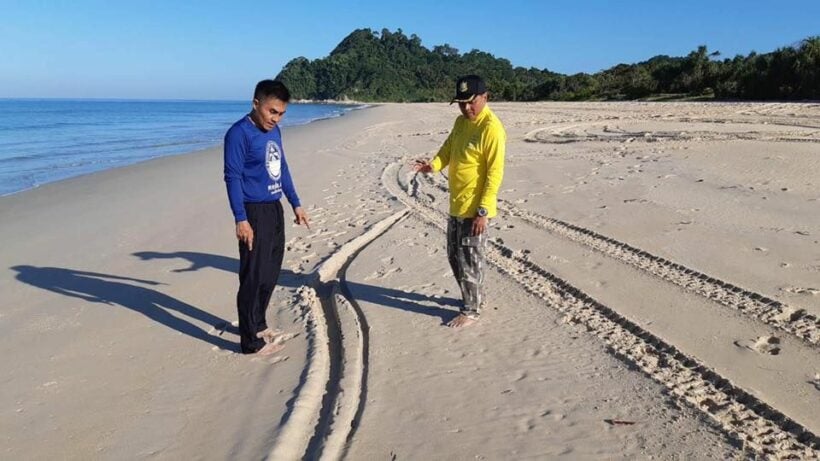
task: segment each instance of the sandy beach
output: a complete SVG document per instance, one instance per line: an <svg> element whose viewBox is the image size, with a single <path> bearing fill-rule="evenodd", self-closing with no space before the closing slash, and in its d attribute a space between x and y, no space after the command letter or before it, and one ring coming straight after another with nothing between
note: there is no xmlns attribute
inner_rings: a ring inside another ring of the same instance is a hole
<svg viewBox="0 0 820 461"><path fill-rule="evenodd" d="M268 312L269 324L282 331L283 352L265 358L238 355L235 303L238 256L222 175L222 147L71 179L1 198L0 333L0 457L7 459L554 459L667 459L820 458L820 159L820 104L757 103L490 103L508 133L506 172L490 234L487 307L478 324L456 331L442 325L456 314L460 294L446 259L447 177L412 174L412 159L431 157L448 134L459 109L445 104L385 104L283 131L285 152L312 229L288 224L284 271Z"/></svg>

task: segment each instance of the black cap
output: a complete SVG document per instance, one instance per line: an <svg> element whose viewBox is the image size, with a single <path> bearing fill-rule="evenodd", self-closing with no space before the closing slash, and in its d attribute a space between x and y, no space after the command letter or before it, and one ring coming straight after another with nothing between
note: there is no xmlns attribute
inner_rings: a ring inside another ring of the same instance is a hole
<svg viewBox="0 0 820 461"><path fill-rule="evenodd" d="M456 94L451 103L456 102L468 102L472 100L475 95L482 94L487 91L485 83L478 75L468 75L458 79L456 83Z"/></svg>

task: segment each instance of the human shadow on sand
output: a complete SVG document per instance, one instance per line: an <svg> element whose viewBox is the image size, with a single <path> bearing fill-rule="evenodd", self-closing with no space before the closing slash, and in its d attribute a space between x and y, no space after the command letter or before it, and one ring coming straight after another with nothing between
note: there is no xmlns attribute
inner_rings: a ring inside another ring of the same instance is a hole
<svg viewBox="0 0 820 461"><path fill-rule="evenodd" d="M181 259L186 260L191 264L187 267L175 269L171 272L179 273L196 271L204 268L211 267L233 273L237 273L239 267L239 263L238 259L225 256L196 252L185 251L169 252L142 251L133 253L133 255L145 261L164 259Z"/></svg>
<svg viewBox="0 0 820 461"><path fill-rule="evenodd" d="M457 316L461 300L453 298L437 298L426 295L345 280L347 287L351 292L347 295L355 295L356 299L379 305L403 310L408 312L439 317L444 324ZM142 260L173 259L182 259L188 262L188 267L176 269L172 272L188 272L210 267L233 273L237 273L239 265L238 259L224 256L205 253L185 251L169 252L141 251L132 254ZM277 285L292 287L309 284L306 278L308 274L297 274L287 270L282 270ZM452 306L455 310L446 309L441 306Z"/></svg>
<svg viewBox="0 0 820 461"><path fill-rule="evenodd" d="M180 259L188 262L189 266L171 270L172 272L179 273L196 271L206 268L213 268L225 271L234 274L238 274L239 264L239 259L225 256L198 252L185 251L169 252L142 251L131 254L145 261L168 259ZM277 285L291 287L297 287L303 284L299 282L300 275L286 269L282 269L280 273Z"/></svg>
<svg viewBox="0 0 820 461"><path fill-rule="evenodd" d="M131 283L153 286L161 285L157 282L121 276L53 267L38 267L26 265L18 265L10 268L17 272L16 279L27 284L62 295L111 306L121 306L139 313L174 330L226 350L238 352L238 345L209 333L190 321L170 314L174 311L190 318L214 327L230 323L223 319L158 291Z"/></svg>
<svg viewBox="0 0 820 461"><path fill-rule="evenodd" d="M435 297L406 291L354 282L346 279L344 283L352 296L357 300L373 304L402 310L413 313L427 315L440 318L443 323L447 323L459 314L460 300L448 297ZM443 308L443 306L452 306L455 310Z"/></svg>

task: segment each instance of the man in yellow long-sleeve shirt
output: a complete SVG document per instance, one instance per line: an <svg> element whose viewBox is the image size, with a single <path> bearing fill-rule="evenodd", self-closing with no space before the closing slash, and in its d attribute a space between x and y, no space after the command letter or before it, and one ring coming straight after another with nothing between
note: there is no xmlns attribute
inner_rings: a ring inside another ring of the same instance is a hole
<svg viewBox="0 0 820 461"><path fill-rule="evenodd" d="M458 102L462 116L457 117L451 133L432 160L417 160L413 168L418 172L425 173L438 172L447 166L450 193L449 214L447 237L448 259L462 292L463 306L459 315L447 324L452 327L462 327L472 324L478 319L483 300L483 287L488 221L496 215L498 191L503 177L506 135L503 125L486 104L488 96L485 82L477 75L469 75L459 79L456 84L456 95L452 102Z"/></svg>

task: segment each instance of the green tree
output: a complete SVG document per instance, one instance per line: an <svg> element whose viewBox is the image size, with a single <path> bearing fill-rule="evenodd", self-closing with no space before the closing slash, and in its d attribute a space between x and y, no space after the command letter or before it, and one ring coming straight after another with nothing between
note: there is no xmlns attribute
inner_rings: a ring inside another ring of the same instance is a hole
<svg viewBox="0 0 820 461"><path fill-rule="evenodd" d="M636 64L620 64L593 74L562 75L545 69L514 67L510 61L476 49L462 54L447 43L429 49L423 46L421 38L414 34L408 36L402 31L359 29L346 36L325 58L310 61L302 56L288 62L278 75L290 87L295 98L314 99L352 99L364 101L447 101L452 97L454 81L461 76L475 73L483 76L494 98L513 101L615 99L635 99L660 94L711 96L722 98L757 99L820 99L820 37L810 37L795 45L764 54L757 53L721 60L719 52L710 52L704 44L683 57L657 56Z"/></svg>

